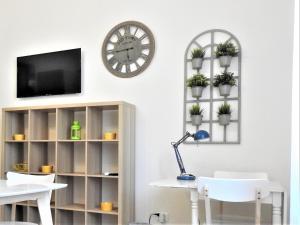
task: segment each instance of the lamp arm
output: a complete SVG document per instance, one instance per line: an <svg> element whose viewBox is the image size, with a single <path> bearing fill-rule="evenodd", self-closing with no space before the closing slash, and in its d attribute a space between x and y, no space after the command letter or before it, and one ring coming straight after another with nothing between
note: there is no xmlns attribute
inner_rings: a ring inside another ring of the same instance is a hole
<svg viewBox="0 0 300 225"><path fill-rule="evenodd" d="M188 132L186 132L186 133L181 139L174 143L170 143L174 146L172 147L176 146L177 147L182 143L188 138L194 136Z"/></svg>
<svg viewBox="0 0 300 225"><path fill-rule="evenodd" d="M173 145L175 152L176 157L178 165L180 169L180 173L183 174L185 174L186 173L182 159L180 154L178 150L178 146Z"/></svg>
<svg viewBox="0 0 300 225"><path fill-rule="evenodd" d="M180 169L181 174L185 174L186 173L182 159L178 149L178 146L182 143L188 138L194 136L192 135L188 132L186 132L186 134L179 140L177 142L171 143L173 147L175 152L178 165Z"/></svg>

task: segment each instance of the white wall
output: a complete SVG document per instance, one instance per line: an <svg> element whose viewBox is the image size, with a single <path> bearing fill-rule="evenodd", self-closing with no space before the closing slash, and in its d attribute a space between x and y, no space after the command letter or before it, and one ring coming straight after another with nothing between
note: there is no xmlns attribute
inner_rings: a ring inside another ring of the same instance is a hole
<svg viewBox="0 0 300 225"><path fill-rule="evenodd" d="M186 223L190 220L187 194L174 190L170 192L149 187L148 183L159 178L172 177L178 174L177 164L169 142L179 139L182 134L183 96L183 59L185 48L193 37L205 30L216 28L226 29L238 37L243 48L242 87L242 143L238 145L181 146L181 151L188 171L198 175L211 175L213 171L219 169L268 172L271 178L279 181L287 187L289 183L291 99L292 49L292 37L293 5L291 0L243 0L192 0L186 1L172 0L128 0L124 1L84 0L0 0L0 106L13 106L92 101L123 100L135 104L137 108L136 129L136 208L137 221L146 220L149 213L155 210L163 210L170 213L171 221L178 223ZM77 95L23 99L16 99L16 56L67 49L81 46L83 53L83 94ZM114 25L125 20L138 20L148 25L154 34L157 46L154 59L149 68L142 75L129 79L120 79L113 76L105 69L100 56L100 49L105 36Z"/></svg>

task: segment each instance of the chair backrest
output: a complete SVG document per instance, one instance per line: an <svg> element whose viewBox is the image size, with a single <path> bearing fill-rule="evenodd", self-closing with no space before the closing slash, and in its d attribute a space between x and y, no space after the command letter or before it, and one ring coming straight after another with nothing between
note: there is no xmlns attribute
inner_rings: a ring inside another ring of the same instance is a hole
<svg viewBox="0 0 300 225"><path fill-rule="evenodd" d="M261 179L268 180L268 174L263 172L245 172L227 171L215 171L214 173L214 177L217 178L227 178L244 179Z"/></svg>
<svg viewBox="0 0 300 225"><path fill-rule="evenodd" d="M22 184L38 184L49 183L53 183L55 178L55 174L45 175L33 175L23 174L12 172L8 172L7 175L7 179L10 183L15 185ZM51 192L52 194L51 190L49 193L51 199Z"/></svg>
<svg viewBox="0 0 300 225"><path fill-rule="evenodd" d="M267 187L268 181L263 179L234 179L222 178L202 177L198 177L198 191L204 195L205 190L208 190L208 198L217 200L221 201L234 202L245 202L252 201L256 200L257 191L260 191L261 198L266 198L269 194Z"/></svg>
<svg viewBox="0 0 300 225"><path fill-rule="evenodd" d="M241 202L256 201L255 222L256 225L260 225L261 211L261 200L269 195L269 191L267 187L268 183L267 179L242 179L222 178L202 177L198 177L197 187L200 195L204 196L205 204L206 224L211 225L212 223L211 214L210 199L229 202Z"/></svg>

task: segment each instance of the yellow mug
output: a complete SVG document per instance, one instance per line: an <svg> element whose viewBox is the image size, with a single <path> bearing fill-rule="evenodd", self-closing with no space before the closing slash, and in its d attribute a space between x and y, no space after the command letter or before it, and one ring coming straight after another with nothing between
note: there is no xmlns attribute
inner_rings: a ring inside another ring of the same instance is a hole
<svg viewBox="0 0 300 225"><path fill-rule="evenodd" d="M13 140L20 141L25 140L25 135L23 134L14 134L13 136Z"/></svg>
<svg viewBox="0 0 300 225"><path fill-rule="evenodd" d="M112 211L113 207L113 203L111 202L101 202L100 207L101 210L104 211L108 212Z"/></svg>
<svg viewBox="0 0 300 225"><path fill-rule="evenodd" d="M23 172L27 172L28 170L28 163L18 163L16 164L12 167L16 170L14 171Z"/></svg>
<svg viewBox="0 0 300 225"><path fill-rule="evenodd" d="M41 166L41 169L42 173L52 173L53 171L53 166L51 165L45 165Z"/></svg>
<svg viewBox="0 0 300 225"><path fill-rule="evenodd" d="M104 135L104 139L107 140L112 140L116 139L117 134L114 132L105 132Z"/></svg>

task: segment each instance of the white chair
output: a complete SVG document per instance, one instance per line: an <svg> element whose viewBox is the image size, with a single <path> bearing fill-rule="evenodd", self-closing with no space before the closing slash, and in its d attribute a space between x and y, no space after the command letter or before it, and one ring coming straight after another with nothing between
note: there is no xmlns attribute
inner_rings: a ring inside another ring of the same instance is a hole
<svg viewBox="0 0 300 225"><path fill-rule="evenodd" d="M246 172L228 171L215 171L214 173L214 177L217 178L225 178L242 179L261 179L268 180L268 174L264 172ZM222 201L220 201L219 210L222 217L223 217L223 211L224 205Z"/></svg>
<svg viewBox="0 0 300 225"><path fill-rule="evenodd" d="M29 175L11 172L8 172L7 175L7 179L12 185L25 184L36 184L49 183L53 183L54 181L55 176L54 174L48 175L39 175L41 176L33 175ZM36 225L38 224L27 222L17 222L15 221L16 213L16 204L12 204L12 208L11 219L13 221L5 222L0 222L0 225ZM51 197L52 191L49 191L49 194L51 200Z"/></svg>
<svg viewBox="0 0 300 225"><path fill-rule="evenodd" d="M210 199L227 202L245 202L256 201L255 224L260 225L261 211L261 200L269 195L269 191L266 189L268 180L262 179L235 179L221 178L203 177L199 177L197 183L198 191L203 197L204 195L205 205L206 225L216 224L220 223L225 224L219 220L212 224L210 201Z"/></svg>
<svg viewBox="0 0 300 225"><path fill-rule="evenodd" d="M214 173L214 177L217 178L225 178L242 179L261 179L268 180L268 174L263 172L245 172L227 171L215 171Z"/></svg>

